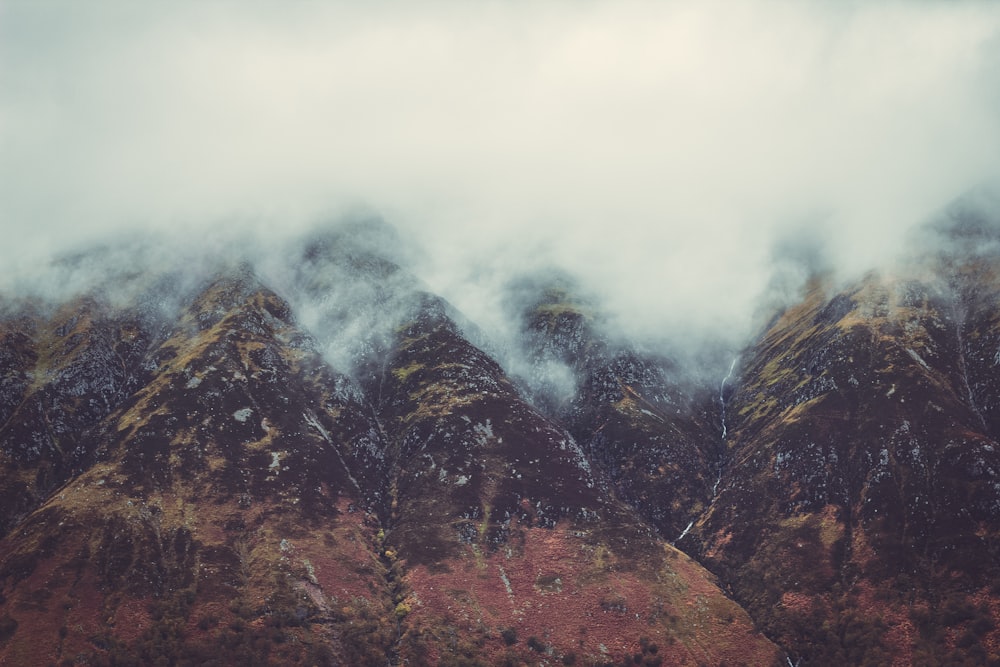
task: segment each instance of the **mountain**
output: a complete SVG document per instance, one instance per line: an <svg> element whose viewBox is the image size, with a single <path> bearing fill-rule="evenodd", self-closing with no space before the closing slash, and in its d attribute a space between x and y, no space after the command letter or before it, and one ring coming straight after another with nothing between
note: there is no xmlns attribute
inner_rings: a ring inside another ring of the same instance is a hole
<svg viewBox="0 0 1000 667"><path fill-rule="evenodd" d="M159 250L156 263L117 266L114 251L97 250L60 260L61 270L102 267L101 277L57 296L6 295L0 310L0 665L190 665L903 665L1000 664L1000 379L1000 229L994 208L957 205L929 234L931 250L848 284L816 272L797 302L786 305L743 350L696 370L663 350L623 338L571 278L552 273L522 276L507 286L506 316L517 336L506 350L407 271L399 237L383 222L367 220L316 231L275 257L193 263Z"/></svg>
<svg viewBox="0 0 1000 667"><path fill-rule="evenodd" d="M831 297L818 280L801 303L782 314L746 353L740 365L740 381L727 412L733 416L728 460L713 508L699 521L694 552L725 579L768 635L817 664L980 664L996 662L998 521L1000 506L997 450L995 368L998 257L980 238L977 252L925 259L914 272L874 274ZM945 248L969 246L968 214L958 211L955 223L943 230L937 244ZM997 239L995 223L988 236Z"/></svg>
<svg viewBox="0 0 1000 667"><path fill-rule="evenodd" d="M641 656L650 664L777 662L781 651L759 633L745 611L724 595L713 575L670 545L610 494L567 429L532 408L494 360L466 339L445 302L417 288L394 263L348 247L341 233L306 243L293 281L303 298L316 297L320 333L313 337L299 326L290 306L245 265L222 268L179 301L176 312L164 312L157 289L142 289L125 305L91 293L58 305L13 303L4 319L3 487L5 498L0 556L0 661L4 664L494 664L546 661L585 664ZM321 355L324 327L337 328L348 315L339 302L326 300L332 280L348 276L373 309L399 304L401 321L351 349L354 377L336 371Z"/></svg>

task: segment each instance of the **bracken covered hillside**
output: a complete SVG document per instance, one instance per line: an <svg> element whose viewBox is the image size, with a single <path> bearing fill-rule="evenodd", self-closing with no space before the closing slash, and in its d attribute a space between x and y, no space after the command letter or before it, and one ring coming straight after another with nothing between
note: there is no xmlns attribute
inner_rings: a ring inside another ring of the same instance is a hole
<svg viewBox="0 0 1000 667"><path fill-rule="evenodd" d="M510 287L522 361L513 376L479 343L489 338L382 252L397 240L380 224L340 226L305 240L279 270L258 271L251 263L222 264L192 278L182 266L114 274L80 294L58 299L5 297L0 327L0 665L1000 665L1000 242L990 217L958 208L934 233L942 249L844 287L816 274L799 302L784 309L716 378L701 380L670 358L610 335L598 311L563 278L526 280Z"/></svg>

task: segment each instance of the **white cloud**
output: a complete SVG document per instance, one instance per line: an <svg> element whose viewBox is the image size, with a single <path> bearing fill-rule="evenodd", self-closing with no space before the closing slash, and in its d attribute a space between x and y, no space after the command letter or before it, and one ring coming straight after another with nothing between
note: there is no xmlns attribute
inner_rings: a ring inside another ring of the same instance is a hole
<svg viewBox="0 0 1000 667"><path fill-rule="evenodd" d="M101 233L127 228L180 228L199 240L207 226L249 227L279 236L351 201L368 201L428 249L422 275L478 320L494 317L495 287L514 268L552 260L580 275L624 316L653 332L679 323L740 332L770 274L769 257L776 239L804 225L823 225L833 261L851 271L886 258L907 228L976 182L997 177L1000 160L1000 7L985 3L887 2L745 3L596 2L154 3L8 2L0 6L0 225L8 264Z"/></svg>

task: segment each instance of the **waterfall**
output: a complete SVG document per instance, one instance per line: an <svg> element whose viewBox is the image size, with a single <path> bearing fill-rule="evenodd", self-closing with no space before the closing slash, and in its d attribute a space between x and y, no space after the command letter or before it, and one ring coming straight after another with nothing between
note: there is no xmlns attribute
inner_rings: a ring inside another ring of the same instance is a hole
<svg viewBox="0 0 1000 667"><path fill-rule="evenodd" d="M739 358L738 356L733 359L728 372L721 382L720 387L719 396L721 408L722 441L725 441L727 436L726 411L726 403L724 394L726 384L731 378Z"/></svg>
<svg viewBox="0 0 1000 667"><path fill-rule="evenodd" d="M722 380L720 384L719 394L722 432L721 439L724 446L728 433L726 418L726 410L725 389L727 382L731 379L740 356L737 355L732 361L727 374ZM718 486L721 482L723 463L722 457L720 457L717 478L712 488L712 494L713 500L717 495Z"/></svg>

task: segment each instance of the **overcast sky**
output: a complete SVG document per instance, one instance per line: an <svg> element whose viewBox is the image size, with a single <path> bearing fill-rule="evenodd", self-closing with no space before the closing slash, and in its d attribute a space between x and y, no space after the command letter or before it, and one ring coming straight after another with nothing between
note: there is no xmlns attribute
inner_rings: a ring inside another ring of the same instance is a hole
<svg viewBox="0 0 1000 667"><path fill-rule="evenodd" d="M10 270L28 258L121 229L180 229L196 240L211 226L266 235L293 232L350 203L365 202L426 248L421 276L488 325L494 288L513 271L550 261L579 274L621 313L655 330L680 320L725 330L745 326L751 303L769 281L773 249L805 238L850 272L890 257L906 230L967 189L1000 175L1000 3L950 2L308 2L67 2L0 0L0 259Z"/></svg>

